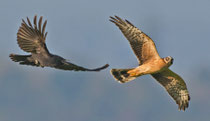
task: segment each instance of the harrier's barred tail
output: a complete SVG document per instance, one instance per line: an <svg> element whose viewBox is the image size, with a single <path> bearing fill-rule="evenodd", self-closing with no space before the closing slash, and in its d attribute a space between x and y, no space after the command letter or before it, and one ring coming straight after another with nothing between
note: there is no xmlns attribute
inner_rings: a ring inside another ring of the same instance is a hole
<svg viewBox="0 0 210 121"><path fill-rule="evenodd" d="M131 77L127 72L132 69L111 69L111 73L118 82L123 83L128 82L135 79L137 77Z"/></svg>

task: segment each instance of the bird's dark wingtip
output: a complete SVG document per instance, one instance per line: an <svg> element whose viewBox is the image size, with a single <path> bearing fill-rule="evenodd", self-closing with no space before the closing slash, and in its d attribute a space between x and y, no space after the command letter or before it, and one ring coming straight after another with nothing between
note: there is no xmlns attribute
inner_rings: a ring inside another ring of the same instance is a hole
<svg viewBox="0 0 210 121"><path fill-rule="evenodd" d="M94 69L88 70L91 71L99 71L107 68L108 66L109 68L109 64L105 64L104 66Z"/></svg>
<svg viewBox="0 0 210 121"><path fill-rule="evenodd" d="M109 64L107 64L103 66L106 68L109 67Z"/></svg>
<svg viewBox="0 0 210 121"><path fill-rule="evenodd" d="M106 64L100 68L99 71L108 67L109 67L109 64Z"/></svg>

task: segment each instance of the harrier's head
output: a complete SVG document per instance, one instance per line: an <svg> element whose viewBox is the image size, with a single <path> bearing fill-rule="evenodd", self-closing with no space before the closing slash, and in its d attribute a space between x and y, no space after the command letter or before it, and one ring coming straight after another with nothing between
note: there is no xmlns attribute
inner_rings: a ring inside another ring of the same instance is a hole
<svg viewBox="0 0 210 121"><path fill-rule="evenodd" d="M173 60L175 60L170 56L163 58L164 62L168 65L168 67L172 65L173 64Z"/></svg>

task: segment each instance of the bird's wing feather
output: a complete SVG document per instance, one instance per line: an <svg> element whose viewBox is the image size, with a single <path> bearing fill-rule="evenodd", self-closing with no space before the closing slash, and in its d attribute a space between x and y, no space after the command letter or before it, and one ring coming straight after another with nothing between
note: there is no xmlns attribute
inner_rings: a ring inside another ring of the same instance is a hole
<svg viewBox="0 0 210 121"><path fill-rule="evenodd" d="M81 71L99 71L104 69L108 67L110 65L107 64L103 66L98 68L92 69L85 68L74 64L66 61L63 61L63 64L59 65L60 66L55 66L55 68L64 70L68 70Z"/></svg>
<svg viewBox="0 0 210 121"><path fill-rule="evenodd" d="M185 110L188 106L190 98L189 93L187 89L187 87L183 79L178 75L169 69L168 69L164 70L165 71L159 73L153 74L152 75L167 91L171 97L175 100L178 105L180 110Z"/></svg>
<svg viewBox="0 0 210 121"><path fill-rule="evenodd" d="M25 51L27 52L34 53L39 53L44 52L49 53L46 46L45 41L47 34L47 32L45 32L45 28L47 23L47 21L45 21L42 27L42 15L39 20L38 25L37 24L37 16L35 16L34 19L34 24L33 26L27 16L27 20L28 24L23 20L17 34L17 40L20 48Z"/></svg>
<svg viewBox="0 0 210 121"><path fill-rule="evenodd" d="M140 30L133 25L132 23L127 20L125 20L125 21L120 18L116 16L114 17L110 17L110 21L116 24L122 32L124 35L128 40L133 50L139 61L139 63L140 65L147 61L151 59L160 59L160 57L157 51L154 43L152 39Z"/></svg>

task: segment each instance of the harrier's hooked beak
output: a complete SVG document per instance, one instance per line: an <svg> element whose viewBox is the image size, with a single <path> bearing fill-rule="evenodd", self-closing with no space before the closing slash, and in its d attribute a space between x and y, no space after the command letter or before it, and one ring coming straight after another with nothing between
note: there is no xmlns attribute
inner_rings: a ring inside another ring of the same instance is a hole
<svg viewBox="0 0 210 121"><path fill-rule="evenodd" d="M172 57L171 60L171 64L173 64L174 59Z"/></svg>
<svg viewBox="0 0 210 121"><path fill-rule="evenodd" d="M171 59L170 60L171 65L172 65L174 60L173 57L169 56L167 56Z"/></svg>

